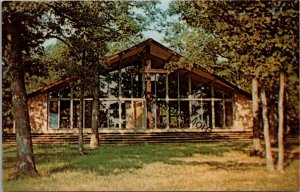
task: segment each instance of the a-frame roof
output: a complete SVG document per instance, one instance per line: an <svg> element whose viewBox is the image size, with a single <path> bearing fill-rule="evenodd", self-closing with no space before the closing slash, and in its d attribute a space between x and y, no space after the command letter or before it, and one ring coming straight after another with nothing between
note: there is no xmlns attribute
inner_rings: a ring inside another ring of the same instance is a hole
<svg viewBox="0 0 300 192"><path fill-rule="evenodd" d="M122 68L133 63L131 62L139 59L147 54L154 57L164 61L163 64L169 61L173 61L177 60L182 56L174 51L168 48L154 40L150 38L136 45L118 53L108 57L103 62L105 66L107 71L115 70L120 67ZM236 86L222 78L208 71L204 68L197 65L197 66L188 70L194 73L211 81L213 81L217 84L231 90L240 92L241 93L249 98L251 98L250 94L242 90ZM39 92L46 92L50 91L61 84L65 83L65 81L59 81L54 83L40 89L30 94L29 96L32 96Z"/></svg>
<svg viewBox="0 0 300 192"><path fill-rule="evenodd" d="M177 60L183 56L168 48L156 41L151 38L136 45L118 53L113 55L106 58L105 63L108 69L114 70L118 69L119 65L126 66L127 61L131 61L140 56L148 50L149 54L165 61L165 62ZM191 70L192 72L205 78L229 89L238 91L251 98L250 94L242 90L236 86L217 75L211 73L201 66L198 65Z"/></svg>
<svg viewBox="0 0 300 192"><path fill-rule="evenodd" d="M120 63L120 61L133 56L136 55L140 55L147 51L149 52L149 54L157 57L162 59L163 60L169 60L173 58L177 58L181 57L179 54L164 46L151 38L148 39L136 45L118 53L113 55L106 58L105 63L106 65L110 66L114 64L115 63Z"/></svg>

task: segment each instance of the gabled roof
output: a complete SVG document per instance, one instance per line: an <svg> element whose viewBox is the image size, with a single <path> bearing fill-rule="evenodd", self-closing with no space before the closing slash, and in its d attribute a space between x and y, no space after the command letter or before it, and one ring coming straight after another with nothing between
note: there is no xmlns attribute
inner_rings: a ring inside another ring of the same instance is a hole
<svg viewBox="0 0 300 192"><path fill-rule="evenodd" d="M28 97L32 97L40 93L48 93L50 91L55 90L62 87L67 86L70 80L70 78L65 78L67 79L63 79L50 84L39 89L35 91L28 94Z"/></svg>
<svg viewBox="0 0 300 192"><path fill-rule="evenodd" d="M136 45L118 53L113 55L106 58L103 63L104 63L107 71L115 70L119 68L119 64L123 67L130 64L133 61L140 58L146 53L151 56L158 58L166 62L171 61L177 60L182 56L174 51L168 48L154 40L150 38ZM211 73L204 68L199 66L197 66L190 70L192 72L205 78L229 89L238 91L249 98L252 96L247 92L246 92L229 82L219 76L215 75L216 74ZM62 85L65 85L70 79L65 79L51 84L40 89L28 95L32 96L37 93L50 91Z"/></svg>
<svg viewBox="0 0 300 192"><path fill-rule="evenodd" d="M147 51L150 53L148 54L155 56L164 60L170 60L172 57L177 58L181 57L180 54L179 54L168 48L159 43L151 38L148 39L136 45L118 53L113 55L106 58L104 63L108 66L111 67L114 63L118 63L123 60L129 57L131 57L138 54L141 54Z"/></svg>

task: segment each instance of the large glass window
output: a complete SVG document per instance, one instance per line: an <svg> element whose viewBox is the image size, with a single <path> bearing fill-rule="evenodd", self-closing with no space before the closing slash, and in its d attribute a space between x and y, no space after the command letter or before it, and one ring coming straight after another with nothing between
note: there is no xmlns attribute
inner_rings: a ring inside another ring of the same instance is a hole
<svg viewBox="0 0 300 192"><path fill-rule="evenodd" d="M142 73L139 72L139 69L130 66L121 70L121 85L122 97L129 98L141 98L142 96Z"/></svg>
<svg viewBox="0 0 300 192"><path fill-rule="evenodd" d="M200 83L195 82L191 82L191 88L192 98L211 98L211 89L210 85L204 84L200 82Z"/></svg>
<svg viewBox="0 0 300 192"><path fill-rule="evenodd" d="M188 72L183 72L185 73L181 73L179 79L180 83L179 81L180 90L179 88L180 92L180 98L188 98L189 94L189 85Z"/></svg>
<svg viewBox="0 0 300 192"><path fill-rule="evenodd" d="M215 99L216 98L221 98L232 99L232 92L231 91L227 91L221 90L216 88L214 92Z"/></svg>
<svg viewBox="0 0 300 192"><path fill-rule="evenodd" d="M189 125L190 120L189 109L189 101L180 101L180 112L179 110L180 116L180 128L187 128L191 125Z"/></svg>
<svg viewBox="0 0 300 192"><path fill-rule="evenodd" d="M191 123L192 123L193 128L200 128L202 129L207 128L212 126L211 121L212 117L211 108L211 102L203 101L191 101L192 105Z"/></svg>
<svg viewBox="0 0 300 192"><path fill-rule="evenodd" d="M178 128L179 126L179 118L178 101L169 101L169 115L170 119L169 124L170 128Z"/></svg>
<svg viewBox="0 0 300 192"><path fill-rule="evenodd" d="M216 101L214 102L215 116L215 126L220 128L225 126L225 118L224 114L225 116L224 102L222 101Z"/></svg>
<svg viewBox="0 0 300 192"><path fill-rule="evenodd" d="M166 74L156 74L156 97L159 98L166 98Z"/></svg>
<svg viewBox="0 0 300 192"><path fill-rule="evenodd" d="M168 121L167 117L167 113L168 107L165 101L158 101L157 103L156 114L157 128L166 128L167 126L167 121Z"/></svg>
<svg viewBox="0 0 300 192"><path fill-rule="evenodd" d="M84 127L87 128L91 128L92 126L91 127L92 121L92 102L91 100L87 100L83 103L85 104L84 121Z"/></svg>
<svg viewBox="0 0 300 192"><path fill-rule="evenodd" d="M100 98L107 98L108 96L108 78L104 76L101 75L100 78Z"/></svg>
<svg viewBox="0 0 300 192"><path fill-rule="evenodd" d="M66 88L61 88L53 91L49 93L49 97L52 98L71 98L71 88L69 87L64 87Z"/></svg>
<svg viewBox="0 0 300 192"><path fill-rule="evenodd" d="M68 101L61 100L63 101L60 101L60 128L65 128L69 129L71 127L70 120L70 103L69 99Z"/></svg>
<svg viewBox="0 0 300 192"><path fill-rule="evenodd" d="M175 73L171 73L168 77L169 87L168 91L169 89L169 98L178 98L178 77L177 73L173 72Z"/></svg>
<svg viewBox="0 0 300 192"><path fill-rule="evenodd" d="M117 98L119 95L119 75L118 71L112 71L114 72L110 72L107 77L108 91L108 98Z"/></svg>
<svg viewBox="0 0 300 192"><path fill-rule="evenodd" d="M50 101L49 106L50 104L49 109L50 114L49 117L49 124L50 128L58 129L59 127L59 101Z"/></svg>
<svg viewBox="0 0 300 192"><path fill-rule="evenodd" d="M143 120L143 116L144 106L143 101L127 101L125 102L126 112L126 128L132 129L135 128L142 128Z"/></svg>
<svg viewBox="0 0 300 192"><path fill-rule="evenodd" d="M122 77L121 83L122 97L128 98L132 98L131 97L133 93L132 91L133 87L133 76L131 70L131 68L127 68L129 67L122 69L121 72L121 79Z"/></svg>
<svg viewBox="0 0 300 192"><path fill-rule="evenodd" d="M78 128L79 126L79 113L80 101L78 100L74 100L73 103L73 128Z"/></svg>
<svg viewBox="0 0 300 192"><path fill-rule="evenodd" d="M118 102L110 101L108 103L107 101L108 107L108 127L113 128L119 128L119 104Z"/></svg>
<svg viewBox="0 0 300 192"><path fill-rule="evenodd" d="M140 69L130 66L120 70L116 70L100 76L100 101L99 120L98 124L99 128L126 128L130 129L146 127L149 128L155 127L161 129L168 128L187 128L191 126L194 128L223 127L229 127L233 125L232 91L228 88L223 87L215 81L215 85L212 85L214 81L207 79L187 70L178 70L169 74L157 73L143 74ZM78 128L79 120L79 109L80 105L79 96L80 90L75 86L72 90L68 87L64 89L59 89L50 93L49 110L49 127L55 129L62 128L66 129L73 128ZM90 128L92 120L92 95L86 95L84 107L84 127ZM148 89L149 93L151 83L151 94L143 95ZM191 91L191 98L188 96ZM168 99L166 98L168 89Z"/></svg>
<svg viewBox="0 0 300 192"><path fill-rule="evenodd" d="M132 90L133 98L142 98L143 96L143 87L142 74L140 73L136 73L132 74L132 76L133 81L132 84Z"/></svg>
<svg viewBox="0 0 300 192"><path fill-rule="evenodd" d="M107 128L108 126L108 103L104 101L100 101L99 104L100 105L99 108L100 108L99 115L99 119L98 124L99 122L98 126L101 128Z"/></svg>

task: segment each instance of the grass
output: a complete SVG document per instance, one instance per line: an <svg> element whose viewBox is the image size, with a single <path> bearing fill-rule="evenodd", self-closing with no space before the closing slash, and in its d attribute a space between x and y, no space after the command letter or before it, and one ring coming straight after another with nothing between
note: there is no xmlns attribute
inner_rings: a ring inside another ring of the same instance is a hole
<svg viewBox="0 0 300 192"><path fill-rule="evenodd" d="M14 172L16 150L14 146L3 145L3 161L4 191L37 190L41 191L50 190L74 190L78 191L91 190L205 190L299 190L299 159L291 161L284 174L275 173L271 174L265 171L264 159L256 157L249 157L247 153L251 147L248 143L202 143L200 144L169 144L157 145L107 146L102 146L97 150L90 149L86 146L86 155L83 156L79 155L77 145L38 145L34 146L34 150L37 168L41 176L36 178L23 178L12 180L8 180L9 176Z"/></svg>

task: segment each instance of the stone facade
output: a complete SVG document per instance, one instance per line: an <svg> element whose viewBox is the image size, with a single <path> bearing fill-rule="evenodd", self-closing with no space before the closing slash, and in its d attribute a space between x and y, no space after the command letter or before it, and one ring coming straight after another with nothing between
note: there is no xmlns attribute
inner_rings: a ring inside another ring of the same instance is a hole
<svg viewBox="0 0 300 192"><path fill-rule="evenodd" d="M47 94L45 93L40 93L28 99L28 104L29 112L30 122L32 133L43 133L48 132L47 128L48 120L48 103Z"/></svg>
<svg viewBox="0 0 300 192"><path fill-rule="evenodd" d="M233 127L234 129L243 130L252 129L253 125L253 123L252 118L253 120L252 111L252 100L243 95L237 93L234 97L234 123Z"/></svg>

